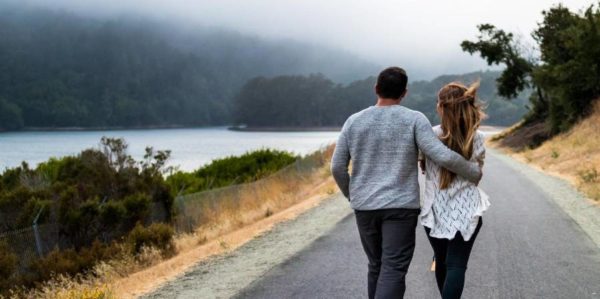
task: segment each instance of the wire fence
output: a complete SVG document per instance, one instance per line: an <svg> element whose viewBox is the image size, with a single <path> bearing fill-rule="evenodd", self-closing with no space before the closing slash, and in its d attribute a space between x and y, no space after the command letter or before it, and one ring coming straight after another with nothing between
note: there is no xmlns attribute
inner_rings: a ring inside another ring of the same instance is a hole
<svg viewBox="0 0 600 299"><path fill-rule="evenodd" d="M254 182L226 187L177 197L175 202L177 211L174 225L177 232L184 233L192 232L203 226L210 225L224 221L234 221L240 224L254 220L258 217L263 217L274 211L287 206L303 198L301 188L310 180L319 181L324 177L316 174L315 170L323 167L327 162L322 152L318 152L312 155L303 158L267 177Z"/></svg>
<svg viewBox="0 0 600 299"><path fill-rule="evenodd" d="M271 175L255 182L231 186L177 197L175 203L175 218L171 221L177 233L186 233L191 232L203 226L221 222L225 217L229 221L233 220L242 223L265 215L282 207L286 207L303 196L299 188L309 180L318 180L323 178L314 175L315 169L323 167L327 162L322 153L317 153L303 158ZM17 256L19 268L22 272L36 259L44 256L55 249L62 249L71 247L70 238L60 233L60 225L56 222L38 225L34 223L31 227L0 233L0 248L4 246ZM151 207L146 223L159 222L164 222L170 212L165 210L161 204L155 203ZM102 235L98 239L104 242L109 242L115 237ZM243 213L250 210L255 211L264 211L253 214Z"/></svg>
<svg viewBox="0 0 600 299"><path fill-rule="evenodd" d="M0 234L0 244L3 244L11 252L17 255L18 259L19 268L24 269L29 265L31 261L48 253L59 245L58 224L45 224L43 225L34 225L30 227L6 232Z"/></svg>

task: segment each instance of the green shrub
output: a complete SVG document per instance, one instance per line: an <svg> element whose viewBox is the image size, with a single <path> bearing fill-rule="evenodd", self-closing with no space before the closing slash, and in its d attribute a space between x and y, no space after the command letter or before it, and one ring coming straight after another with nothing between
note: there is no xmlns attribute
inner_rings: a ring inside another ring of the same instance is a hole
<svg viewBox="0 0 600 299"><path fill-rule="evenodd" d="M101 206L100 211L100 217L101 221L105 226L110 227L116 227L127 214L127 209L122 202L111 201Z"/></svg>
<svg viewBox="0 0 600 299"><path fill-rule="evenodd" d="M75 275L79 273L83 273L93 268L99 262L119 257L123 253L120 247L115 243L105 244L95 239L91 246L83 248L79 250L71 249L60 250L56 248L43 257L33 260L30 264L26 273L22 278L22 282L27 286L31 286L38 282L46 281L54 275Z"/></svg>
<svg viewBox="0 0 600 299"><path fill-rule="evenodd" d="M598 171L595 169L588 169L579 172L579 175L583 182L588 183L593 183L597 181L598 179Z"/></svg>
<svg viewBox="0 0 600 299"><path fill-rule="evenodd" d="M100 149L88 149L75 156L52 158L33 169L25 163L19 167L5 170L0 176L0 232L29 227L40 209L45 207L39 219L39 224L54 223L58 225L60 250L56 249L44 257L29 261L26 269L16 268L17 273L12 280L29 287L50 278L52 273L73 275L92 268L97 262L113 257L119 252L118 247L110 242L126 238L137 222L146 222L151 214L155 217L152 221L169 221L173 202L172 193L163 176L167 169L166 162L169 157L169 151L158 151L148 148L143 161L136 161L127 154L127 145L123 139L102 138ZM155 246L167 254L175 250L172 242L173 230L164 224L134 231L131 238L134 251L139 250L139 246ZM14 270L10 266L11 258L0 249L0 285L11 283L6 274ZM165 210L152 213L155 208Z"/></svg>
<svg viewBox="0 0 600 299"><path fill-rule="evenodd" d="M132 220L142 220L148 215L150 207L151 199L147 194L141 193L130 195L126 197L122 200L126 212L125 216Z"/></svg>
<svg viewBox="0 0 600 299"><path fill-rule="evenodd" d="M17 267L18 259L16 255L12 252L5 242L0 242L0 293L12 287L11 282L13 281Z"/></svg>
<svg viewBox="0 0 600 299"><path fill-rule="evenodd" d="M193 193L216 188L255 181L270 175L295 162L299 158L288 152L268 149L261 149L238 156L232 156L221 159L214 160L209 164L200 168L192 173L177 172L166 179L167 183L171 186L171 190L177 193L183 186L185 194Z"/></svg>
<svg viewBox="0 0 600 299"><path fill-rule="evenodd" d="M175 253L175 247L173 239L174 235L174 229L169 225L161 223L154 223L147 227L145 227L139 223L138 223L129 234L127 237L127 242L131 247L132 253L139 254L143 247L153 247L159 249L164 256L169 256Z"/></svg>

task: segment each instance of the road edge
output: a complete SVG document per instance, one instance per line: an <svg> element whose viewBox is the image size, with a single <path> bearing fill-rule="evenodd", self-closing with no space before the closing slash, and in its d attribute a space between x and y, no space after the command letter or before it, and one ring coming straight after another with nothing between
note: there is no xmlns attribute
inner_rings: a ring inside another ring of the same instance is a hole
<svg viewBox="0 0 600 299"><path fill-rule="evenodd" d="M551 200L576 222L592 241L600 248L600 206L596 204L590 199L578 190L570 183L562 178L553 175L542 171L528 164L514 158L498 149L488 148L488 151L515 170L529 178L532 182L546 193Z"/></svg>
<svg viewBox="0 0 600 299"><path fill-rule="evenodd" d="M272 268L284 262L311 244L318 238L327 233L352 212L345 198L338 193L327 197L326 199L292 219L278 223L270 229L236 249L224 254L214 256L196 264L173 280L168 281L151 292L143 294L140 298L196 298L200 297L213 298L231 298L262 277Z"/></svg>

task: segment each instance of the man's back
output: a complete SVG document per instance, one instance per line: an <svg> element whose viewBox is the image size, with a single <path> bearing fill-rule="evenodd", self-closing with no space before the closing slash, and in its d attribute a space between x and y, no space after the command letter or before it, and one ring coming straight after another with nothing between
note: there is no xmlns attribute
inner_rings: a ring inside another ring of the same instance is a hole
<svg viewBox="0 0 600 299"><path fill-rule="evenodd" d="M418 149L415 139L416 122L425 118L422 114L399 105L391 106L372 106L353 115L347 120L342 130L340 140L344 140L346 144L338 144L340 151L346 147L352 161L352 173L348 191L352 208L358 210L369 210L393 208L419 208L419 193L417 159L418 155ZM344 157L337 152L332 163L333 172L345 163Z"/></svg>

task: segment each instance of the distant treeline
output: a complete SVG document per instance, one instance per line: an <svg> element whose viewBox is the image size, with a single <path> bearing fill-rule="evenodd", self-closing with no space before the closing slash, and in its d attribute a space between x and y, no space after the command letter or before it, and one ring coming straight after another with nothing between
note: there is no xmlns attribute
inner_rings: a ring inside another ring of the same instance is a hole
<svg viewBox="0 0 600 299"><path fill-rule="evenodd" d="M0 131L27 128L185 126L224 125L243 123L254 126L339 126L352 113L372 104L374 79L369 78L342 85L335 82L351 82L353 78L363 78L377 73L378 67L337 51L286 41L270 41L229 32L203 28L185 29L174 25L157 24L147 20L137 20L84 18L69 13L22 7L18 5L0 4L0 89ZM509 103L498 100L489 84L498 73L477 73L463 76L444 76L429 82L414 82L405 105L421 110L434 120L434 100L436 92L445 82L460 78L470 81L482 76L483 84L481 97L489 103L490 124L509 124L520 118L524 111L524 99ZM274 77L282 74L301 74L297 76ZM320 72L324 75L307 75Z"/></svg>
<svg viewBox="0 0 600 299"><path fill-rule="evenodd" d="M557 5L542 13L543 19L532 33L536 46L530 49L524 48L512 34L489 24L482 24L478 26L480 34L474 41L464 41L461 45L464 51L474 54L477 53L491 65L498 64L507 66L498 79L498 93L508 98L513 98L526 89L532 90L531 97L531 113L527 116L525 124L543 123L547 125L548 133L542 133L534 144L554 134L568 130L571 126L591 112L593 101L600 98L600 3L595 3L580 13L576 13L561 5ZM539 50L540 56L536 59L531 59L530 54Z"/></svg>
<svg viewBox="0 0 600 299"><path fill-rule="evenodd" d="M0 3L0 130L15 130L25 127L131 127L183 125L187 126L222 125L231 123L231 100L245 82L255 76L273 76L283 74L308 74L312 72L321 72L340 82L363 77L376 71L377 67L351 55L328 49L290 41L272 41L221 30L202 28L187 28L140 19L118 19L106 20L35 8L25 5Z"/></svg>
<svg viewBox="0 0 600 299"><path fill-rule="evenodd" d="M189 126L222 125L245 123L252 126L340 126L349 114L373 104L373 78L350 82L354 79L376 74L379 68L342 52L288 41L270 41L230 32L203 28L186 28L139 19L135 20L86 18L63 12L23 7L0 3L0 131L27 128ZM493 91L492 83L499 74L491 72L439 77L431 82L414 82L405 104L422 111L434 120L434 102L436 92L443 84L456 79L471 81L481 76L483 82L481 97L489 103L489 123L506 125L516 121L525 111L523 98L510 103L499 100ZM294 76L279 76L283 74L298 74Z"/></svg>
<svg viewBox="0 0 600 299"><path fill-rule="evenodd" d="M234 121L239 125L246 125L252 127L275 127L279 126L292 127L341 126L348 116L375 103L374 87L376 79L372 77L345 85L335 83L324 76L319 74L307 76L280 76L272 78L257 77L251 80L243 86L234 103ZM496 94L495 82L500 73L496 72L476 72L462 75L447 75L438 77L431 81L419 81L409 84L407 97L403 100L402 104L410 108L418 110L427 115L432 122L437 122L436 105L436 96L439 89L445 84L455 81L461 81L468 83L481 79L481 85L478 95L486 104L489 117L484 123L495 125L510 125L521 119L527 112L527 96L521 96L511 102L503 99Z"/></svg>

